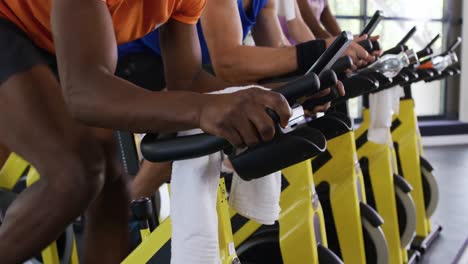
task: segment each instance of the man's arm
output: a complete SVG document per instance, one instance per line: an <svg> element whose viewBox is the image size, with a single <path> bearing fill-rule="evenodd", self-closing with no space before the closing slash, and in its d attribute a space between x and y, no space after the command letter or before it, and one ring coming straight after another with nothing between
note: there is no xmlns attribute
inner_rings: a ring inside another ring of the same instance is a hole
<svg viewBox="0 0 468 264"><path fill-rule="evenodd" d="M172 19L160 27L160 42L165 72L167 86L168 90L189 90L203 93L220 90L233 85L214 76L203 70L201 53L196 25L185 24Z"/></svg>
<svg viewBox="0 0 468 264"><path fill-rule="evenodd" d="M326 30L332 35L335 36L339 35L342 30L341 29L337 22L336 18L332 13L330 8L328 4L327 4L321 16L321 21Z"/></svg>
<svg viewBox="0 0 468 264"><path fill-rule="evenodd" d="M295 47L277 48L242 46L242 27L236 2L231 0L220 0L218 1L208 1L207 5L201 19L204 35L208 45L213 66L217 75L226 80L234 82L250 83L269 77L274 77L289 73L298 69Z"/></svg>
<svg viewBox="0 0 468 264"><path fill-rule="evenodd" d="M275 47L275 48L279 47L290 46L289 42L282 32L281 26L277 17L277 0L269 0L263 9L259 13L256 24L252 27L252 35L254 39L257 46Z"/></svg>
<svg viewBox="0 0 468 264"><path fill-rule="evenodd" d="M197 127L197 112L203 99L198 95L186 93L152 93L114 76L117 58L116 40L110 15L105 2L93 0L63 0L54 2L52 17L52 26L61 83L64 90L65 101L74 117L90 125L94 126L128 130L135 132L141 132L172 131Z"/></svg>
<svg viewBox="0 0 468 264"><path fill-rule="evenodd" d="M117 58L116 41L110 14L104 2L93 0L62 0L53 2L52 23L54 41L57 53L58 66L66 103L74 117L92 126L126 130L134 132L171 132L200 127L206 132L225 138L235 145L252 145L262 140L268 140L273 137L275 128L272 120L265 112L266 107L273 109L280 117L282 126L286 125L291 114L290 109L282 96L276 93L257 89L253 89L226 95L208 95L186 92L149 92L114 76Z"/></svg>
<svg viewBox="0 0 468 264"><path fill-rule="evenodd" d="M310 29L313 33L318 39L326 39L332 37L332 35L323 28L320 21L318 21L313 12L308 0L297 0L300 11L305 22Z"/></svg>
<svg viewBox="0 0 468 264"><path fill-rule="evenodd" d="M291 36L296 42L301 43L312 40L316 39L314 35L310 29L308 28L303 19L296 0L292 0L294 3L294 5L296 16L295 18L289 21L287 21L287 25L289 32Z"/></svg>

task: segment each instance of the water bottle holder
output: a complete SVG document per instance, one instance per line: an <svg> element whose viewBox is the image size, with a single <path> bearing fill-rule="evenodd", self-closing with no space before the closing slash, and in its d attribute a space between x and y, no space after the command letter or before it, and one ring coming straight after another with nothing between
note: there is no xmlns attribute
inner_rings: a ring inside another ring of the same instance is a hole
<svg viewBox="0 0 468 264"><path fill-rule="evenodd" d="M301 162L311 158L325 151L326 147L326 140L324 136L319 130L308 127L301 127L287 134L283 134L279 135L269 142L262 143L239 154L230 156L230 159L234 169L242 179L248 181L254 179L260 178Z"/></svg>

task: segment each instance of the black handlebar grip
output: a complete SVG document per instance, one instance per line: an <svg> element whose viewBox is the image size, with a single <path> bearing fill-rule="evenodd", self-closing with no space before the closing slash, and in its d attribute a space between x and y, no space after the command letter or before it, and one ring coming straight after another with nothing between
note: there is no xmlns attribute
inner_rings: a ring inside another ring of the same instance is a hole
<svg viewBox="0 0 468 264"><path fill-rule="evenodd" d="M279 93L283 95L287 100L290 105L294 105L297 100L305 96L309 96L314 94L318 92L320 88L320 81L315 73L310 73L305 75L274 90L274 91Z"/></svg>
<svg viewBox="0 0 468 264"><path fill-rule="evenodd" d="M338 82L338 78L336 74L333 70L329 70L322 72L319 76L319 77L321 85L321 90L325 90L324 89L336 86L337 82Z"/></svg>
<svg viewBox="0 0 468 264"><path fill-rule="evenodd" d="M382 49L379 41L375 40L377 41L372 41L373 49L372 51L378 51Z"/></svg>
<svg viewBox="0 0 468 264"><path fill-rule="evenodd" d="M360 36L362 36L366 34L369 36L373 33L375 29L382 20L384 18L383 11L379 10L377 10L369 22L365 27L361 33Z"/></svg>
<svg viewBox="0 0 468 264"><path fill-rule="evenodd" d="M351 57L349 56L344 56L337 60L333 66L330 68L336 73L341 73L351 68L354 64Z"/></svg>
<svg viewBox="0 0 468 264"><path fill-rule="evenodd" d="M336 87L331 87L330 93L322 97L317 98L313 98L309 99L305 102L302 105L304 109L312 111L316 106L324 105L325 104L334 100L339 97L338 91L337 91Z"/></svg>
<svg viewBox="0 0 468 264"><path fill-rule="evenodd" d="M360 41L358 44L362 47L368 52L371 53L373 50L374 49L372 41L369 39L365 39L367 40Z"/></svg>
<svg viewBox="0 0 468 264"><path fill-rule="evenodd" d="M338 91L337 93L336 85L338 81L338 78L335 72L331 70L329 70L324 72L319 76L321 83L321 89L323 90L329 88L331 89L330 93L324 96L316 98L311 98L306 101L303 105L304 109L307 109L312 110L315 106L322 105L335 99L339 96Z"/></svg>
<svg viewBox="0 0 468 264"><path fill-rule="evenodd" d="M164 162L197 158L211 154L225 149L229 149L231 145L227 140L208 134L198 134L196 135L186 136L168 139L157 139L153 138L149 135L146 135L143 139L141 145L141 150L145 159L152 162Z"/></svg>
<svg viewBox="0 0 468 264"><path fill-rule="evenodd" d="M438 34L427 44L426 48L431 48L440 37L440 34Z"/></svg>
<svg viewBox="0 0 468 264"><path fill-rule="evenodd" d="M417 53L418 58L422 59L423 58L424 58L433 54L433 52L432 48L428 47L425 47L424 49L418 52Z"/></svg>
<svg viewBox="0 0 468 264"><path fill-rule="evenodd" d="M398 45L384 52L383 55L390 54L400 54L400 53L405 51L405 49L404 45Z"/></svg>
<svg viewBox="0 0 468 264"><path fill-rule="evenodd" d="M399 45L405 45L408 41L415 33L417 29L417 28L415 25L404 37L398 44Z"/></svg>
<svg viewBox="0 0 468 264"><path fill-rule="evenodd" d="M338 35L334 41L311 67L306 74L313 72L319 74L326 70L330 69L332 66L349 46L354 38L350 32L344 31Z"/></svg>

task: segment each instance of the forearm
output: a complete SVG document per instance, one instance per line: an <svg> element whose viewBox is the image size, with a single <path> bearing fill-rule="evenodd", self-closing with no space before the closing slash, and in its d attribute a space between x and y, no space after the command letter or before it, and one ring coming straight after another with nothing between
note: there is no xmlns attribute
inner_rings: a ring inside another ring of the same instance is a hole
<svg viewBox="0 0 468 264"><path fill-rule="evenodd" d="M296 48L294 47L273 48L263 47L237 46L236 48L232 48L229 53L220 54L219 56L213 56L212 59L214 68L217 75L225 80L235 83L240 83L244 84L256 82L262 79L279 76L290 73L298 69L297 61Z"/></svg>
<svg viewBox="0 0 468 264"><path fill-rule="evenodd" d="M326 7L321 17L322 24L323 24L327 32L333 36L337 36L338 35L341 33L341 29L339 26L337 21L335 17L331 12L330 8L328 7Z"/></svg>
<svg viewBox="0 0 468 264"><path fill-rule="evenodd" d="M318 38L316 39L325 39L333 37L330 33L325 30L319 25L313 30L312 30L314 35Z"/></svg>
<svg viewBox="0 0 468 264"><path fill-rule="evenodd" d="M77 76L77 81L64 81L65 97L70 111L75 118L91 126L136 132L172 132L199 127L199 113L204 101L204 95L188 92L151 92L134 85L110 74L99 72Z"/></svg>
<svg viewBox="0 0 468 264"><path fill-rule="evenodd" d="M320 23L315 16L309 4L308 0L299 0L297 1L301 14L301 15L305 23L309 28L318 40L319 39L325 39L331 37L331 36L327 31L323 29Z"/></svg>
<svg viewBox="0 0 468 264"><path fill-rule="evenodd" d="M234 83L226 81L221 78L215 76L200 68L200 70L194 75L192 79L188 80L177 80L177 83L171 84L173 85L168 86L168 90L186 90L201 93L207 93L222 90L229 87L240 83Z"/></svg>
<svg viewBox="0 0 468 264"><path fill-rule="evenodd" d="M306 42L307 41L313 40L316 38L315 37L310 30L305 24L302 20L301 20L297 18L290 21L287 21L287 26L290 34L294 40L298 43Z"/></svg>
<svg viewBox="0 0 468 264"><path fill-rule="evenodd" d="M131 185L131 199L137 199L143 197L150 197L165 183L170 181L171 177L172 167L172 163L152 163L144 160L137 175L133 181Z"/></svg>

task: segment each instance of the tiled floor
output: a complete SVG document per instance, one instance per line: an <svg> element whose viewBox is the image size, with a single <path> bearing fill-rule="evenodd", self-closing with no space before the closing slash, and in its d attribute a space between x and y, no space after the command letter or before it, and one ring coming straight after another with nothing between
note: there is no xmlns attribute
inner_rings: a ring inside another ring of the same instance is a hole
<svg viewBox="0 0 468 264"><path fill-rule="evenodd" d="M431 162L435 169L434 174L438 180L440 191L440 201L439 206L432 218L434 223L442 225L444 228L439 239L426 254L421 263L430 264L452 263L468 237L468 145L462 145L458 146L449 146L425 148L425 157Z"/></svg>

